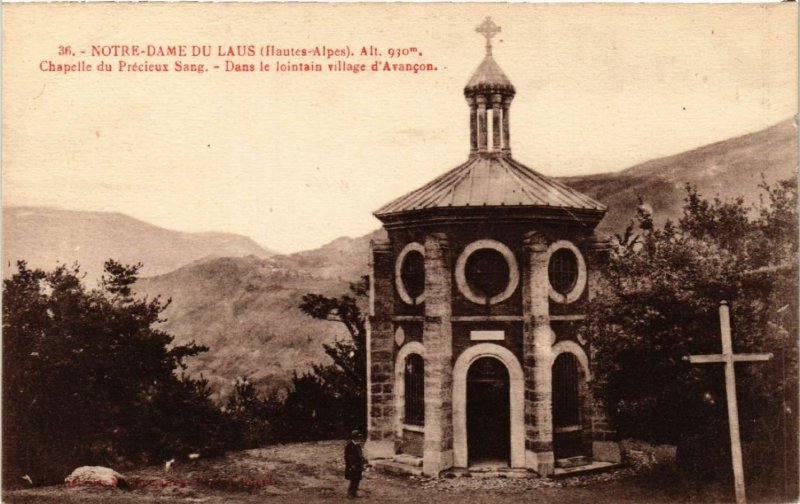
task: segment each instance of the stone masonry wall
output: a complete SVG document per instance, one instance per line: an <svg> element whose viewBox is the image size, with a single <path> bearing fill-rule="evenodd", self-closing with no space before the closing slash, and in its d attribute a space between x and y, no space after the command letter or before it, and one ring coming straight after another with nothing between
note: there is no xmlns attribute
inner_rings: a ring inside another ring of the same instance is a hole
<svg viewBox="0 0 800 504"><path fill-rule="evenodd" d="M595 460L619 463L621 459L621 454L619 442L616 430L609 422L602 401L591 397L591 407L592 456ZM608 240L595 235L589 242L589 251L587 259L589 299L593 298L598 291L604 265L607 260L610 246ZM594 361L591 340L589 346L589 355L590 365Z"/></svg>
<svg viewBox="0 0 800 504"><path fill-rule="evenodd" d="M425 349L425 434L423 464L424 475L438 476L439 472L452 466L453 461L452 448L453 439L452 422L452 328L451 324L452 304L451 270L447 237L442 233L430 233L425 240L425 316L423 328L423 341Z"/></svg>
<svg viewBox="0 0 800 504"><path fill-rule="evenodd" d="M529 232L524 236L523 285L523 338L523 366L525 377L525 398L526 466L543 476L551 474L554 469L554 460L552 442L552 376L551 359L553 339L553 333L550 326L549 315L548 244L543 235L537 232Z"/></svg>
<svg viewBox="0 0 800 504"><path fill-rule="evenodd" d="M393 278L394 258L388 241L374 241L371 246L372 250L371 295L371 313L369 319L368 350L368 438L365 448L367 458L382 458L394 456L394 408L393 385L394 375L393 364L393 324L391 319L393 307Z"/></svg>

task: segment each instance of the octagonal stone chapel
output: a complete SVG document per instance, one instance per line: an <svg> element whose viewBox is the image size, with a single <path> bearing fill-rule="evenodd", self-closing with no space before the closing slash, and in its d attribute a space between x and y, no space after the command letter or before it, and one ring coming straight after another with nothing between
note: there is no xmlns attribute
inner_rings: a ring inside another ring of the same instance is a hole
<svg viewBox="0 0 800 504"><path fill-rule="evenodd" d="M374 212L388 233L388 240L372 242L368 362L368 438L365 448L368 457L421 467L423 474L436 476L445 469L493 466L532 470L545 477L556 470L600 461L619 462L619 449L613 432L590 393L592 343L578 337L576 326L584 317L585 305L596 285L607 243L593 232L607 210L603 204L521 164L511 156L509 111L516 90L492 56L491 37L501 30L488 18L476 30L486 37L486 55L463 90L469 109L470 152L467 161Z"/></svg>

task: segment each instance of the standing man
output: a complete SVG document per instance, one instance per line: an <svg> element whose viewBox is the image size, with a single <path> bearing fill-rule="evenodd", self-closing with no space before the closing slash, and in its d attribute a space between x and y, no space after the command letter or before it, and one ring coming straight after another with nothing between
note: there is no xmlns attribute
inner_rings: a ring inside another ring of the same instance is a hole
<svg viewBox="0 0 800 504"><path fill-rule="evenodd" d="M350 439L347 444L344 451L345 461L345 479L350 481L347 494L348 498L355 498L357 495L359 484L362 477L362 472L366 461L363 456L361 447L359 444L360 433L356 430L351 432Z"/></svg>

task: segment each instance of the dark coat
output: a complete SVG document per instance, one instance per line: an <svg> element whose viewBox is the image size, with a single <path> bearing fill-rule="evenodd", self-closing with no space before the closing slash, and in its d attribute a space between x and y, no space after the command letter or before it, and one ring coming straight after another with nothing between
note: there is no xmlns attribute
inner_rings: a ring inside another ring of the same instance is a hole
<svg viewBox="0 0 800 504"><path fill-rule="evenodd" d="M362 472L366 461L363 456L361 447L358 444L351 440L347 444L344 451L345 463L345 479L350 480L360 480L362 477Z"/></svg>

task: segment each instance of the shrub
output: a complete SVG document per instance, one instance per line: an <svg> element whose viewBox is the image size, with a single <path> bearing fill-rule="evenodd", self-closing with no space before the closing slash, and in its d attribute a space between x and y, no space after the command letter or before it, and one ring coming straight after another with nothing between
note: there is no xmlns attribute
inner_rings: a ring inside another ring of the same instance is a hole
<svg viewBox="0 0 800 504"><path fill-rule="evenodd" d="M796 483L797 463L797 345L798 283L797 190L792 180L772 186L762 185L767 197L754 209L739 199L727 202L703 199L694 188L688 187L683 216L677 224L667 222L662 229L654 229L647 207L640 207L638 230L631 226L623 236L618 236L598 295L591 303L584 331L592 340L595 371L594 389L623 436L637 437L655 443L677 444L680 466L702 476L730 476L730 462L728 428L723 371L719 365L695 366L682 360L688 354L720 353L719 301L730 301L734 352L772 352L776 357L768 363L737 364L736 374L741 429L749 475L777 479L787 476Z"/></svg>

